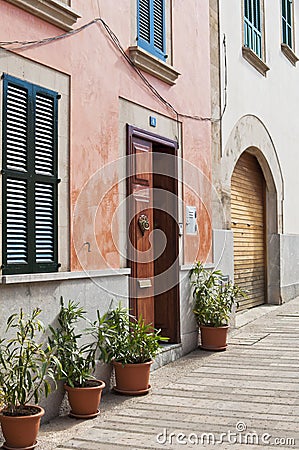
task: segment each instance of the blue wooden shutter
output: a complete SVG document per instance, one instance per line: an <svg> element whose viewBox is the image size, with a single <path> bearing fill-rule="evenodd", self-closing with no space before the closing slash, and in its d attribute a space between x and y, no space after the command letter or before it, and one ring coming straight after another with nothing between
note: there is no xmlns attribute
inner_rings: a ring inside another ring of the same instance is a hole
<svg viewBox="0 0 299 450"><path fill-rule="evenodd" d="M139 0L138 5L138 38L145 41L146 43L150 44L150 0Z"/></svg>
<svg viewBox="0 0 299 450"><path fill-rule="evenodd" d="M164 42L165 38L164 34L165 26L164 21L165 23L164 14L164 0L153 0L153 13L154 19L153 24L154 22L153 30L154 28L154 36L153 36L155 48L161 51L161 53L165 54L165 44Z"/></svg>
<svg viewBox="0 0 299 450"><path fill-rule="evenodd" d="M57 93L5 75L4 80L3 113L3 274L43 272L56 271L58 267L57 260L57 111Z"/></svg>
<svg viewBox="0 0 299 450"><path fill-rule="evenodd" d="M165 0L137 0L137 37L138 45L162 60L166 60L166 39L165 16Z"/></svg>

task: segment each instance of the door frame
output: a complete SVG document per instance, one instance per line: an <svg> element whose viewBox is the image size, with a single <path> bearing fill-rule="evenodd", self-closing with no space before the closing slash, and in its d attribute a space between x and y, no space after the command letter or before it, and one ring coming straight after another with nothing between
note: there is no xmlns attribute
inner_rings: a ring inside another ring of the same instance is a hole
<svg viewBox="0 0 299 450"><path fill-rule="evenodd" d="M131 153L133 138L138 138L149 141L153 144L159 144L172 149L174 157L177 159L178 146L178 142L169 138L161 136L146 130L127 124L126 127L126 136L127 140L126 145L126 155L131 157L132 151ZM178 285L176 298L174 304L174 308L176 316L174 319L176 328L175 339L177 343L181 342L180 325L180 290ZM126 169L126 197L130 191L130 180L134 173L134 161L132 157L127 158ZM130 310L132 306L130 287L131 283L129 283L129 306ZM175 165L175 176L178 181L178 164ZM177 251L179 257L179 238L177 235ZM175 194L178 195L178 185L176 185L176 190ZM177 279L179 285L179 264L178 267L178 275ZM131 267L131 263L129 259L127 262L129 267ZM128 231L128 222L126 228Z"/></svg>

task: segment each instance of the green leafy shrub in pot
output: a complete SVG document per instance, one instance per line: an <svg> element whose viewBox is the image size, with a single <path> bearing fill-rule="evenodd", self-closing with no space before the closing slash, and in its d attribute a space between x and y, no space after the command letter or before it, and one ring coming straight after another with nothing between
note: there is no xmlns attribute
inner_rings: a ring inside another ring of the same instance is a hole
<svg viewBox="0 0 299 450"><path fill-rule="evenodd" d="M51 390L50 378L53 380L55 386L54 368L59 366L59 362L53 353L49 346L45 346L43 342L38 343L44 332L44 326L38 317L42 311L38 308L35 308L30 315L26 315L21 308L19 314L14 314L9 317L7 321L6 333L8 333L8 337L0 339L0 372L1 402L4 406L3 414L13 416L28 415L28 411L26 405L32 402L37 404L42 393L47 397ZM14 332L14 336L10 337L11 332Z"/></svg>
<svg viewBox="0 0 299 450"><path fill-rule="evenodd" d="M98 344L102 354L102 358L107 362L114 360L123 364L137 364L151 361L159 352L161 348L160 341L167 341L168 338L160 336L160 331L153 328L151 324L146 324L142 318L137 319L129 314L127 309L122 307L119 303L118 307L108 312L105 317L105 321L109 332L109 336L103 346L103 338Z"/></svg>
<svg viewBox="0 0 299 450"><path fill-rule="evenodd" d="M20 313L11 315L7 321L6 332L8 336L0 340L0 398L3 408L0 415L1 427L5 441L2 448L33 448L36 444L41 418L44 414L44 409L37 405L41 394L48 396L52 387L51 378L55 388L54 368L60 364L49 346L45 346L40 340L43 336L44 326L38 317L41 312L40 308L35 308L30 315L25 314L21 308Z"/></svg>
<svg viewBox="0 0 299 450"><path fill-rule="evenodd" d="M86 313L80 305L71 300L65 305L62 296L60 302L60 309L58 317L58 326L55 330L52 326L49 327L52 334L49 338L49 346L54 349L60 364L56 373L56 378L65 382L68 386L75 387L84 387L88 386L93 378L92 374L95 367L97 344L95 339L91 342L84 342L85 330L78 330L78 326L79 322L84 323Z"/></svg>
<svg viewBox="0 0 299 450"><path fill-rule="evenodd" d="M106 362L112 361L115 371L116 385L113 389L117 392L128 395L142 395L148 392L150 388L149 380L150 374L150 366L153 362L153 358L159 353L161 346L159 342L169 340L160 336L160 331L153 328L151 324L146 324L141 317L138 319L128 314L128 310L120 305L116 308L108 312L105 319L106 323L110 332L109 338L103 344L102 333L99 333L101 340L99 347Z"/></svg>
<svg viewBox="0 0 299 450"><path fill-rule="evenodd" d="M193 297L194 301L193 310L198 325L199 325L201 340L201 348L205 350L214 351L222 351L226 349L227 345L227 337L229 325L230 315L233 309L234 305L238 305L237 300L238 296L244 296L245 292L240 288L231 282L223 283L223 276L221 271L211 270L204 268L202 262L197 262L190 272L191 284L193 291Z"/></svg>
<svg viewBox="0 0 299 450"><path fill-rule="evenodd" d="M55 349L57 359L59 360L60 364L56 373L56 379L64 381L65 390L68 392L68 398L71 408L71 416L79 418L88 418L95 417L99 412L98 407L105 384L102 380L97 380L93 375L96 362L96 356L98 349L98 337L95 333L95 325L86 319L86 312L79 304L71 300L65 305L62 296L60 302L60 311L58 317L58 328L50 327L51 335L49 338L49 344L51 348ZM81 330L78 329L80 323L83 324L85 320L90 328ZM102 339L105 340L105 334L103 333Z"/></svg>
<svg viewBox="0 0 299 450"><path fill-rule="evenodd" d="M240 296L246 296L245 292L239 287L231 282L223 283L222 279L223 276L221 270L210 270L205 268L201 262L197 262L190 272L191 285L193 290L193 297L194 301L193 310L197 323L204 326L217 327L228 325L231 313L233 309L234 305L238 306L237 298Z"/></svg>

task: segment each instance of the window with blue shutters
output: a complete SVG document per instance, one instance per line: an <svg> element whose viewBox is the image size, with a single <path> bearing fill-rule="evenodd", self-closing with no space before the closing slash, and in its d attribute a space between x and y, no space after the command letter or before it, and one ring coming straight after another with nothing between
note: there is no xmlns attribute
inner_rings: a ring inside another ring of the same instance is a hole
<svg viewBox="0 0 299 450"><path fill-rule="evenodd" d="M58 183L57 170L57 112L58 94L38 86L12 77L4 74L3 85L3 158L2 165L3 183L2 187L3 203L2 225L3 243L3 274L49 272L58 271L57 252L57 187Z"/></svg>
<svg viewBox="0 0 299 450"><path fill-rule="evenodd" d="M261 0L244 0L244 45L249 48L260 58L262 58L262 36L261 13Z"/></svg>
<svg viewBox="0 0 299 450"><path fill-rule="evenodd" d="M287 45L292 49L293 47L293 17L292 4L292 0L282 0L282 42Z"/></svg>
<svg viewBox="0 0 299 450"><path fill-rule="evenodd" d="M163 60L166 60L166 40L165 17L165 0L137 0L137 42L140 47L157 57Z"/></svg>

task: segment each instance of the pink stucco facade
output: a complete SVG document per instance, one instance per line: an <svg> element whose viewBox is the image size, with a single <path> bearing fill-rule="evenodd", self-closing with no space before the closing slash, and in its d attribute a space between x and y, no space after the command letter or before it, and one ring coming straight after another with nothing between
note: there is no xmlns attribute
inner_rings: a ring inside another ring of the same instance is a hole
<svg viewBox="0 0 299 450"><path fill-rule="evenodd" d="M71 245L70 254L70 270L92 269L119 268L122 264L118 248L120 224L115 222L111 232L111 218L120 201L118 182L119 173L116 167L101 175L100 184L105 196L100 205L97 189L90 189L86 194L86 210L81 206L79 217L73 218L76 202L80 193L91 177L105 165L117 160L125 152L120 143L120 98L143 107L164 117L176 120L176 115L156 98L112 43L102 24L95 23L79 33L58 41L21 50L10 49L30 59L69 75L70 79L70 212L70 232L75 241L80 238L83 243L87 241L96 243L101 252L86 252L77 258L78 249ZM174 67L180 74L174 85L170 85L149 74L144 74L157 91L181 114L210 118L209 0L170 0L172 16L171 21L172 61ZM136 35L134 19L136 2L129 0L99 1L100 11L95 0L72 0L71 7L82 16L73 27L77 28L100 15L118 38L125 51L134 44L132 36ZM0 14L1 20L0 41L21 40L37 40L61 34L63 30L5 1L0 0ZM210 121L179 116L181 131L181 156L203 174L208 183L211 171L210 143L211 139ZM191 263L195 260L194 250L200 242L197 258L208 260L211 249L211 227L209 197L209 190L206 186L200 195L194 193L187 183L182 182L184 203L198 206L198 222L199 232L197 236L184 236L182 263ZM182 174L183 180L189 176L187 168ZM200 203L199 197L203 197L203 204Z"/></svg>

